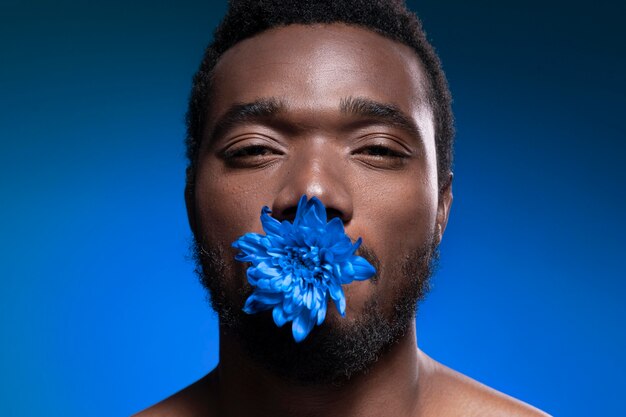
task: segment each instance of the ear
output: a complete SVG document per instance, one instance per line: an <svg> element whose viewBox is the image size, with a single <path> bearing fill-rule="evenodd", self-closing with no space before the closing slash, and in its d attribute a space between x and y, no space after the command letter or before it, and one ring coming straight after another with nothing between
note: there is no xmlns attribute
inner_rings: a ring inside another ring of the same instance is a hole
<svg viewBox="0 0 626 417"><path fill-rule="evenodd" d="M191 230L194 235L196 234L196 227L195 204L195 198L194 193L195 187L195 183L192 178L191 167L188 167L186 171L186 183L184 191L184 195L189 226Z"/></svg>
<svg viewBox="0 0 626 417"><path fill-rule="evenodd" d="M436 229L436 240L437 246L441 241L446 228L453 199L452 188L452 182L453 176L452 172L449 172L448 177L442 189L440 189L439 194L436 222L437 222Z"/></svg>

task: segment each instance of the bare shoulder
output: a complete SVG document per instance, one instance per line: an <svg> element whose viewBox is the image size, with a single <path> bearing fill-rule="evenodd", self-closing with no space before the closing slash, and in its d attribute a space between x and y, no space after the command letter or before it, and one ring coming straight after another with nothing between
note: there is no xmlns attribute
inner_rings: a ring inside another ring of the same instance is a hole
<svg viewBox="0 0 626 417"><path fill-rule="evenodd" d="M481 383L447 367L429 357L420 351L420 367L424 377L423 379L425 385L419 388L423 391L420 395L424 402L426 411L425 416L436 415L456 416L505 417L549 417L548 414L528 404L491 388Z"/></svg>
<svg viewBox="0 0 626 417"><path fill-rule="evenodd" d="M154 405L132 416L133 417L209 417L213 415L212 411L213 407L212 389L212 372L201 379L197 381L178 392Z"/></svg>

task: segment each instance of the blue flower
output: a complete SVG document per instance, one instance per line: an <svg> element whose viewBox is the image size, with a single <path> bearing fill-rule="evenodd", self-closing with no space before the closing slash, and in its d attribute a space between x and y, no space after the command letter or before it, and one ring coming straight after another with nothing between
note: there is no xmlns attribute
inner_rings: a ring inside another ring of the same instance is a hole
<svg viewBox="0 0 626 417"><path fill-rule="evenodd" d="M354 244L345 233L342 221L337 216L328 223L325 206L315 196L308 200L305 194L300 199L293 224L286 220L281 222L271 217L269 207L262 207L261 222L266 235L247 233L236 240L232 246L240 251L234 259L252 264L247 270L247 278L254 291L248 298L243 309L248 315L272 309L274 322L280 327L291 320L294 340L299 342L306 338L315 324L319 325L325 320L329 298L333 300L340 314L345 317L346 301L342 286L356 280L365 280L374 275L376 270L367 260L354 254L363 241L359 237Z"/></svg>

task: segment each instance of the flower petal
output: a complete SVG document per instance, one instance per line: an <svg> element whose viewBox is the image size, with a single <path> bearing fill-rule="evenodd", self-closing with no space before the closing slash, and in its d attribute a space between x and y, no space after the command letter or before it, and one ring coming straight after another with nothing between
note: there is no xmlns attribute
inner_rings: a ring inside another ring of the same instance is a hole
<svg viewBox="0 0 626 417"><path fill-rule="evenodd" d="M293 224L286 220L285 220L281 223L279 233L283 238L287 237L292 233L294 226Z"/></svg>
<svg viewBox="0 0 626 417"><path fill-rule="evenodd" d="M318 220L319 224L323 227L326 224L327 220L326 208L323 204L317 197L313 196L308 203L309 208L310 206L310 211L314 212L315 216Z"/></svg>
<svg viewBox="0 0 626 417"><path fill-rule="evenodd" d="M291 317L296 315L300 312L303 307L300 303L295 303L292 297L286 297L283 304L283 309L286 315L290 316Z"/></svg>
<svg viewBox="0 0 626 417"><path fill-rule="evenodd" d="M326 316L327 308L327 301L323 300L321 303L320 307L317 311L317 318L316 323L317 325L321 325L324 320Z"/></svg>
<svg viewBox="0 0 626 417"><path fill-rule="evenodd" d="M354 268L351 262L346 262L341 265L342 274L343 272L343 277L349 278L351 280L353 279L354 273L355 273Z"/></svg>
<svg viewBox="0 0 626 417"><path fill-rule="evenodd" d="M269 306L272 306L283 301L283 294L275 292L267 291L258 291L254 293L254 294L257 301Z"/></svg>
<svg viewBox="0 0 626 417"><path fill-rule="evenodd" d="M347 237L346 239L342 239L336 242L330 248L336 256L341 257L345 257L354 253L353 245Z"/></svg>
<svg viewBox="0 0 626 417"><path fill-rule="evenodd" d="M328 223L325 228L325 230L326 234L337 237L342 236L343 236L345 232L344 230L343 221L338 217L333 217Z"/></svg>
<svg viewBox="0 0 626 417"><path fill-rule="evenodd" d="M247 253L265 253L266 249L261 243L263 236L255 233L247 233L235 241L231 246L235 248L239 249Z"/></svg>
<svg viewBox="0 0 626 417"><path fill-rule="evenodd" d="M367 279L371 277L376 273L376 269L364 258L359 256L354 256L351 263L353 267L354 271L354 280L363 280Z"/></svg>
<svg viewBox="0 0 626 417"><path fill-rule="evenodd" d="M315 322L311 318L309 310L303 310L303 312L294 319L292 326L292 333L295 341L299 343L309 334Z"/></svg>
<svg viewBox="0 0 626 417"><path fill-rule="evenodd" d="M284 292L286 292L291 287L293 280L293 275L290 273L283 278L281 290Z"/></svg>
<svg viewBox="0 0 626 417"><path fill-rule="evenodd" d="M336 301L340 300L344 295L342 287L338 284L333 282L329 287L329 292L332 299Z"/></svg>
<svg viewBox="0 0 626 417"><path fill-rule="evenodd" d="M298 203L295 219L294 218L293 225L294 227L298 227L300 224L305 213L305 210L307 206L307 199L306 195L302 195Z"/></svg>
<svg viewBox="0 0 626 417"><path fill-rule="evenodd" d="M346 304L345 294L344 293L342 289L341 292L336 294L336 299L334 296L333 298L335 302L335 305L338 311L342 317L345 316Z"/></svg>
<svg viewBox="0 0 626 417"><path fill-rule="evenodd" d="M262 207L261 221L263 228L266 233L270 233L276 235L280 235L280 227L281 223L277 220L269 215L272 211L266 206Z"/></svg>
<svg viewBox="0 0 626 417"><path fill-rule="evenodd" d="M283 308L280 304L275 306L272 312L274 322L278 327L282 327L288 320L284 312Z"/></svg>
<svg viewBox="0 0 626 417"><path fill-rule="evenodd" d="M244 306L243 311L249 314L252 314L267 310L273 306L273 304L267 304L264 299L259 299L258 293L254 293L247 299Z"/></svg>
<svg viewBox="0 0 626 417"><path fill-rule="evenodd" d="M303 222L309 226L307 227L314 228L322 228L324 225L324 221L319 217L317 212L314 209L307 211L303 217L302 222Z"/></svg>
<svg viewBox="0 0 626 417"><path fill-rule="evenodd" d="M312 306L314 299L313 291L309 289L306 289L304 295L303 300L305 305L308 310L312 309Z"/></svg>

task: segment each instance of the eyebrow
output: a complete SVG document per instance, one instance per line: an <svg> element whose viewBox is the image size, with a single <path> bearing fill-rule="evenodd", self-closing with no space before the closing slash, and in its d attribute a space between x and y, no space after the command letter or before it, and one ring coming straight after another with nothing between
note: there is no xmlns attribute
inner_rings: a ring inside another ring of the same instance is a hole
<svg viewBox="0 0 626 417"><path fill-rule="evenodd" d="M417 138L422 138L422 134L418 126L413 119L393 104L379 102L369 99L361 97L349 97L341 100L340 105L341 112L347 114L363 118L373 119L384 124L388 124L401 129L413 136Z"/></svg>
<svg viewBox="0 0 626 417"><path fill-rule="evenodd" d="M286 106L284 102L276 98L265 98L246 103L239 103L232 106L220 117L216 121L208 136L210 142L219 137L235 126L245 123L250 123L268 119L273 117L284 110Z"/></svg>
<svg viewBox="0 0 626 417"><path fill-rule="evenodd" d="M365 119L372 119L378 122L400 128L418 139L422 137L421 131L413 119L406 114L395 105L388 103L383 103L363 97L348 97L340 100L339 109L341 113ZM232 128L240 124L266 121L275 117L289 108L284 101L274 97L255 100L247 103L238 103L233 105L221 116L217 119L208 136L210 142L219 137Z"/></svg>

